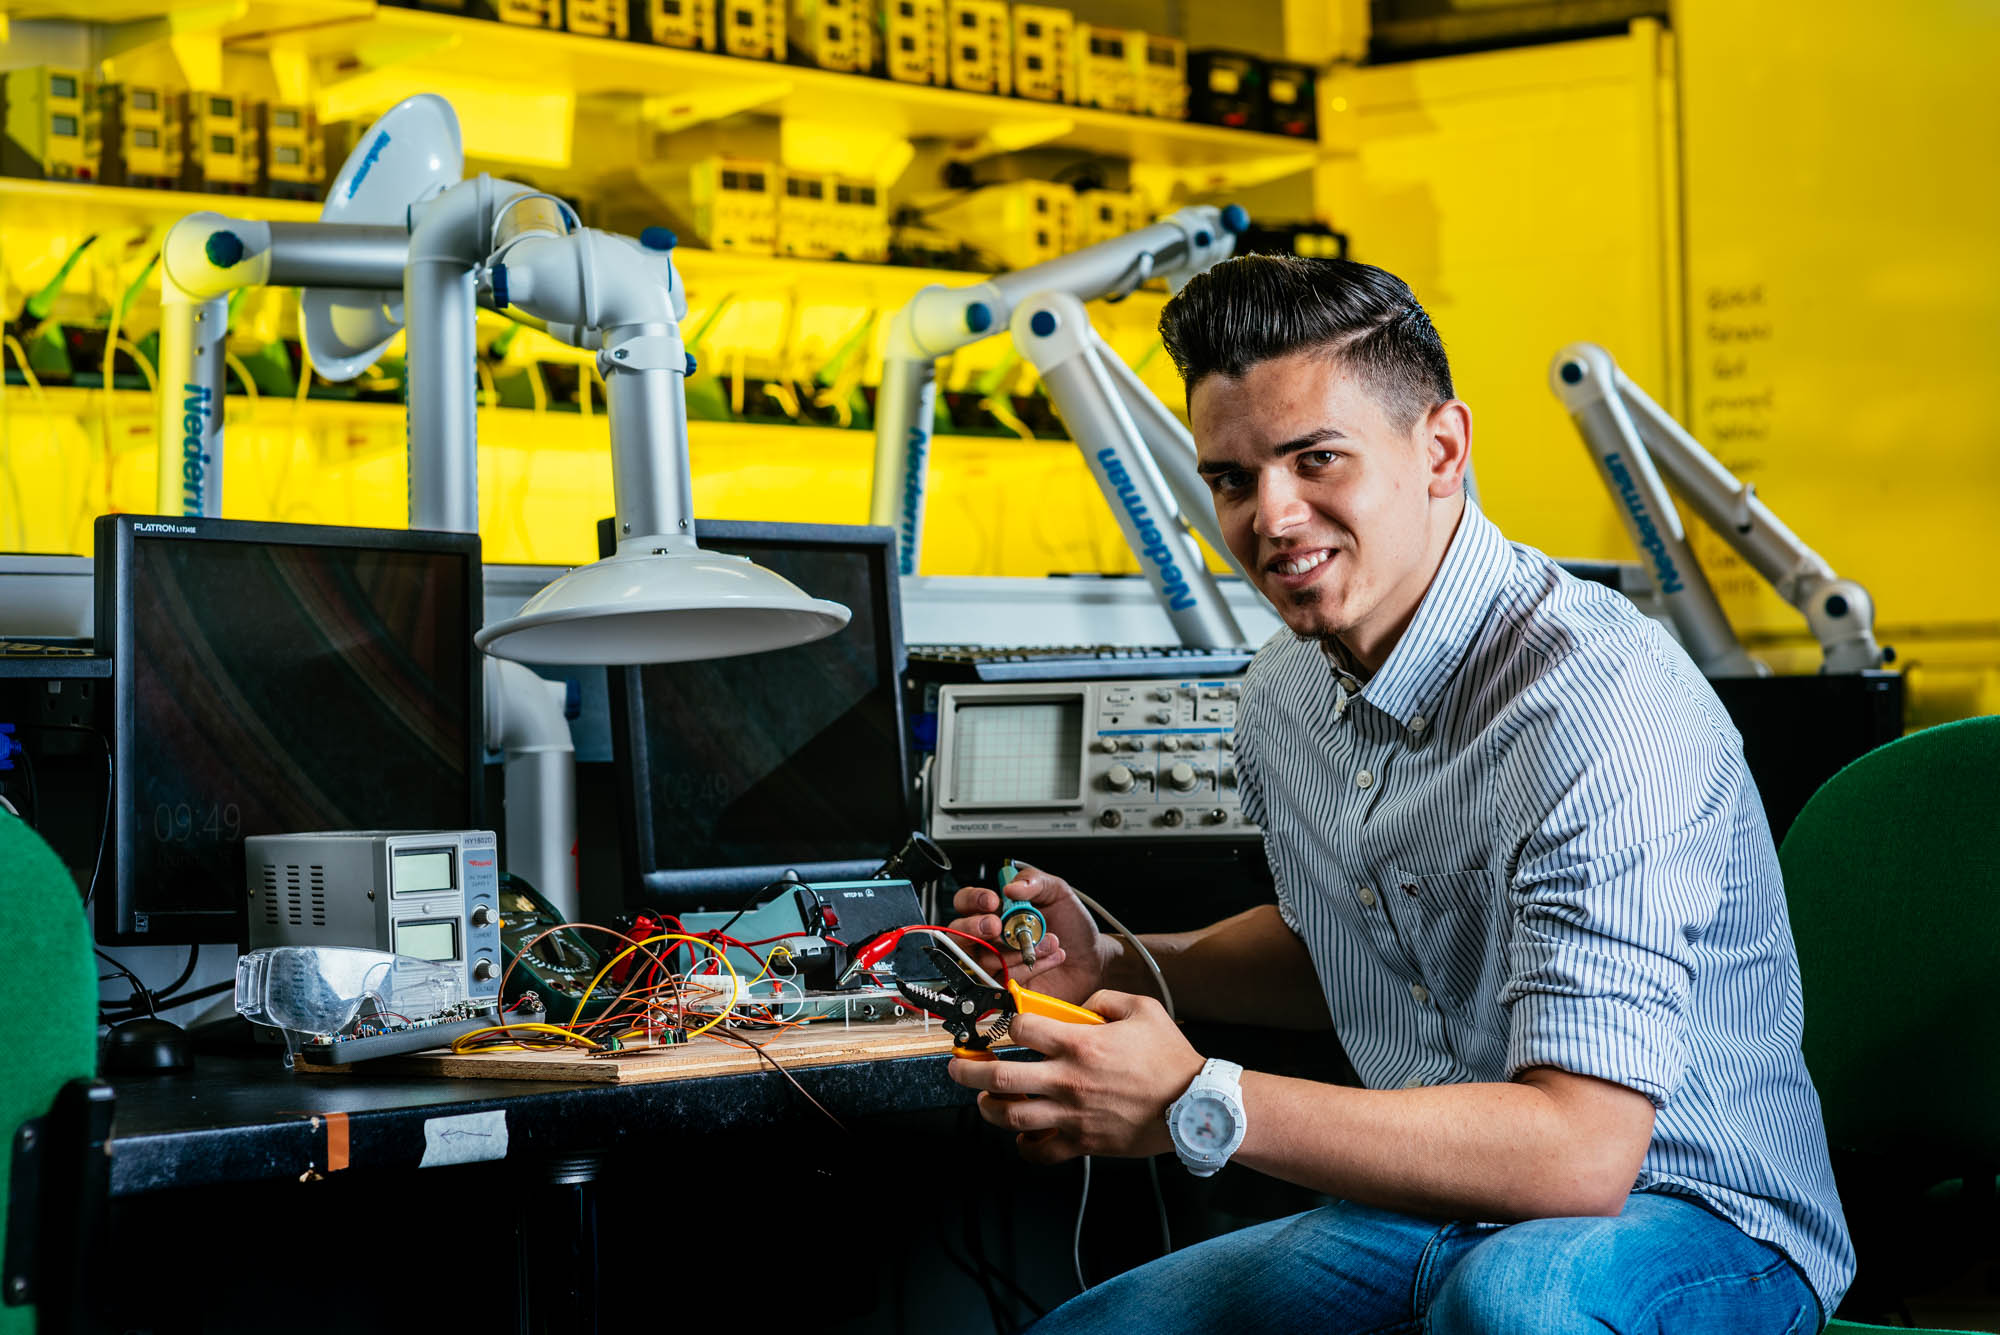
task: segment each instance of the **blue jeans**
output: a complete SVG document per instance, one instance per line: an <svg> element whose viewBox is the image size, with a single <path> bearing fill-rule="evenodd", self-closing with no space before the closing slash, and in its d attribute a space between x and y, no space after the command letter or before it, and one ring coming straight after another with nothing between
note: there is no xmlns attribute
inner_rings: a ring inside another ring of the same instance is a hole
<svg viewBox="0 0 2000 1335"><path fill-rule="evenodd" d="M1033 1328L1032 1335L1098 1335L1102 1332L1296 1332L1317 1335L1698 1335L1809 1335L1822 1325L1817 1301L1799 1273L1782 1255L1701 1206L1663 1193L1630 1195L1621 1216L1541 1219L1505 1226L1430 1221L1345 1202L1208 1240L1102 1283L1055 1310Z"/></svg>

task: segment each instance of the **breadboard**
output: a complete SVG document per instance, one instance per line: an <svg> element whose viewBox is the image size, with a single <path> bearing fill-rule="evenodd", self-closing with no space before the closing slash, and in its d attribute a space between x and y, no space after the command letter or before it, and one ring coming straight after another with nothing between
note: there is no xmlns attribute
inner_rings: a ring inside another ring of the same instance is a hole
<svg viewBox="0 0 2000 1335"><path fill-rule="evenodd" d="M616 1084L656 1082L745 1073L769 1068L752 1050L704 1035L685 1044L654 1048L635 1043L615 1057L592 1057L577 1049L452 1054L442 1051L383 1058L357 1066L303 1068L319 1072L418 1075ZM912 1019L845 1025L830 1022L775 1032L749 1032L773 1060L789 1069L847 1062L948 1054L953 1041L942 1025Z"/></svg>

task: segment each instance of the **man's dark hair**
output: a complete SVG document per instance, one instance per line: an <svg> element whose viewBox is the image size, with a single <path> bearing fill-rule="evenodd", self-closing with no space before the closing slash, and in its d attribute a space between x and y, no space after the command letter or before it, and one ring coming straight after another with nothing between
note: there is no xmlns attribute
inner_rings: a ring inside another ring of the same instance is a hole
<svg viewBox="0 0 2000 1335"><path fill-rule="evenodd" d="M1341 259L1310 259L1277 255L1250 255L1230 259L1193 278L1162 310L1160 333L1189 393L1208 374L1240 377L1255 363L1309 349L1320 349L1357 370L1398 427L1407 430L1435 406L1454 397L1452 378L1442 340L1406 282L1377 267Z"/></svg>

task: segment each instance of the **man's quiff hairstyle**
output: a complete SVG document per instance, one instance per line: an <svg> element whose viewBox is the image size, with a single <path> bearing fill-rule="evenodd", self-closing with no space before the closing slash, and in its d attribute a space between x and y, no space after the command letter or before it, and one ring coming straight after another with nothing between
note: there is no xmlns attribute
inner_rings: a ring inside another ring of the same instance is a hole
<svg viewBox="0 0 2000 1335"><path fill-rule="evenodd" d="M1409 430L1435 406L1456 397L1442 340L1406 282L1379 268L1346 260L1252 254L1228 260L1193 278L1165 307L1160 320L1161 337L1189 393L1211 373L1238 379L1256 363L1306 350L1320 350L1358 371L1398 429Z"/></svg>

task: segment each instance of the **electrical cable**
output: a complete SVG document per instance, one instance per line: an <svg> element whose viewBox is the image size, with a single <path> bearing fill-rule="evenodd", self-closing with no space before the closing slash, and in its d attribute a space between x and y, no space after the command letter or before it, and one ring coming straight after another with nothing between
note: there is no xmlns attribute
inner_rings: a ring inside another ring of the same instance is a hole
<svg viewBox="0 0 2000 1335"><path fill-rule="evenodd" d="M184 968L172 983L154 993L155 1001L163 1001L177 993L188 981L194 973L199 955L199 943L192 943Z"/></svg>
<svg viewBox="0 0 2000 1335"><path fill-rule="evenodd" d="M1127 928L1101 904L1082 891L1076 891L1077 897L1085 906L1107 922L1117 934L1135 949L1160 992L1161 999L1170 1019L1177 1021L1177 1014L1171 992L1154 957L1137 935Z"/></svg>
<svg viewBox="0 0 2000 1335"><path fill-rule="evenodd" d="M127 1005L133 1016L137 1014L137 1002L143 1000L148 1014L157 1018L157 1009L152 992L146 988L139 976L128 967L99 948L93 947L93 952L130 981L134 989L134 994ZM100 1021L104 1018L104 1008L100 1005ZM114 1018L132 1018L127 1015Z"/></svg>
<svg viewBox="0 0 2000 1335"><path fill-rule="evenodd" d="M1079 1292L1088 1291L1089 1285L1085 1277L1081 1255L1081 1239L1091 1182L1092 1158L1085 1155L1082 1159L1083 1175L1081 1198L1073 1236L1073 1259Z"/></svg>
<svg viewBox="0 0 2000 1335"><path fill-rule="evenodd" d="M24 818L31 828L40 829L39 784L31 755L24 746L19 752L23 765L23 773L26 784L26 793L30 814Z"/></svg>
<svg viewBox="0 0 2000 1335"><path fill-rule="evenodd" d="M1072 887L1078 899L1086 908L1099 916L1136 951L1160 992L1162 1002L1171 1021L1177 1023L1177 1016L1171 992L1154 957L1138 936L1127 928L1099 902L1085 893ZM1091 1184L1090 1157L1084 1156L1084 1176L1076 1222L1073 1255L1079 1286L1086 1288L1080 1250L1082 1231ZM1170 1254L1173 1249L1162 1187L1155 1164L1149 1156L1147 1162L1164 1250L1163 1254Z"/></svg>
<svg viewBox="0 0 2000 1335"><path fill-rule="evenodd" d="M114 792L113 750L110 741L96 728L78 724L27 723L20 726L30 730L84 733L95 737L104 748L106 772L104 811L96 855L93 864L92 875L83 900L87 909L91 904L100 879L110 831Z"/></svg>

